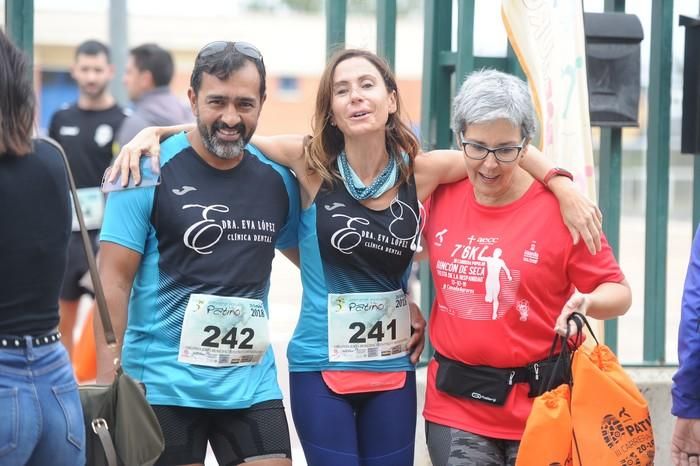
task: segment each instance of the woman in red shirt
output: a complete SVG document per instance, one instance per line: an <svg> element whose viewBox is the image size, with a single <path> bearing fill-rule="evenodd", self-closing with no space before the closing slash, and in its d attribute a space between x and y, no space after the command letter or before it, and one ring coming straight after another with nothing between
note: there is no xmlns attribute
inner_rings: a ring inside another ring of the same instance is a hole
<svg viewBox="0 0 700 466"><path fill-rule="evenodd" d="M470 74L454 101L452 127L464 152L469 178L436 188L429 205L430 213L425 231L436 294L429 325L431 339L437 356L429 365L425 410L427 441L433 465L514 465L524 426L543 377L554 332L565 333L566 319L574 310L602 320L624 314L631 304L631 292L606 240L600 253L592 256L581 243L574 245L561 217L555 196L519 166L535 133L535 115L527 85L519 78L489 69Z"/></svg>

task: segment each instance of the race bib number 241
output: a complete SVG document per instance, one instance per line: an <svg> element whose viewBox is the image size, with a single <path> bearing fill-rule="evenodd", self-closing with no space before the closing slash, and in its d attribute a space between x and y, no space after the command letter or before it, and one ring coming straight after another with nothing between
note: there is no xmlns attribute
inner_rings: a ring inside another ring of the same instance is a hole
<svg viewBox="0 0 700 466"><path fill-rule="evenodd" d="M332 294L328 295L328 322L329 360L333 362L351 362L390 359L407 355L407 345L410 338L410 322L409 309L405 293L401 290L388 292Z"/></svg>

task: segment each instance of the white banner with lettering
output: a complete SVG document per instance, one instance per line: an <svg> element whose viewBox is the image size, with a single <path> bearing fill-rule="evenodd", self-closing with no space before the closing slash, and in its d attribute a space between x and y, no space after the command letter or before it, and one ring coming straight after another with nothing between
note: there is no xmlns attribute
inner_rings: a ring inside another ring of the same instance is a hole
<svg viewBox="0 0 700 466"><path fill-rule="evenodd" d="M540 123L541 150L557 164L573 172L578 187L592 200L596 200L594 169L588 99L582 2L575 0L502 0L502 17L511 44L528 79Z"/></svg>

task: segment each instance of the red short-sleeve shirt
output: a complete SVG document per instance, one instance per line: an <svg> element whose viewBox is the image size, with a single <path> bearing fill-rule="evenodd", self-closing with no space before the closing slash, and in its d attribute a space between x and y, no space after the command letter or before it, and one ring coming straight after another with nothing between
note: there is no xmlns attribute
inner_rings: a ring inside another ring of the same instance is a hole
<svg viewBox="0 0 700 466"><path fill-rule="evenodd" d="M425 234L436 293L429 324L430 338L436 350L445 356L472 365L485 365L495 367L519 367L547 357L554 335L554 324L566 301L575 289L589 293L604 282L621 282L624 278L608 244L603 237L603 250L594 256L590 255L582 241L574 247L569 231L563 223L556 198L541 183L535 182L521 198L505 206L491 207L477 204L471 183L466 180L439 187L429 201L429 214ZM454 397L435 389L437 362L432 360L428 369L428 382L424 415L426 419L436 423L494 438L520 439L532 404L526 384L516 384L504 406L495 406L482 402Z"/></svg>

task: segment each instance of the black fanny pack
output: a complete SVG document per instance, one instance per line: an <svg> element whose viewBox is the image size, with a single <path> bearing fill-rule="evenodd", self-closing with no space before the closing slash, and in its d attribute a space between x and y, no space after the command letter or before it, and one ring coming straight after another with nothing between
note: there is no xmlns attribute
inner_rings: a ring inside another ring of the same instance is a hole
<svg viewBox="0 0 700 466"><path fill-rule="evenodd" d="M529 383L530 387L528 397L534 397L538 396L546 391L567 381L566 373L556 365L558 355L517 368L496 368L488 366L472 366L447 358L435 351L435 358L438 363L436 385L439 390L454 396L462 397L497 405L503 405L515 383Z"/></svg>

